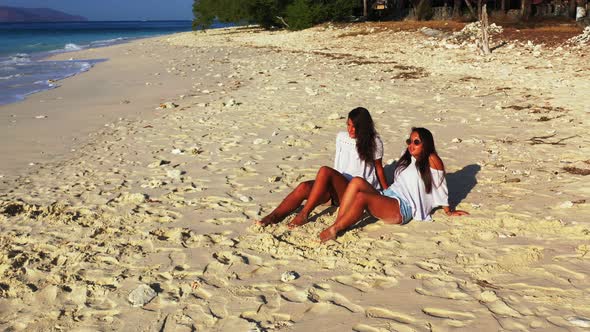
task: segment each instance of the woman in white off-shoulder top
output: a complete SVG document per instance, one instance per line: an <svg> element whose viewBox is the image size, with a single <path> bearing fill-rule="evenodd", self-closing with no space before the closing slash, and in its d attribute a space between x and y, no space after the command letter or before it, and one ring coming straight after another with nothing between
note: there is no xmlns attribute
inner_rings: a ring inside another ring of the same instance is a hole
<svg viewBox="0 0 590 332"><path fill-rule="evenodd" d="M429 221L434 208L441 206L447 215L456 216L468 214L466 211L452 210L448 204L448 192L443 162L436 153L433 136L430 131L424 128L413 128L410 137L406 142L408 146L398 161L394 170L394 182L390 187L380 193L362 178L355 178L351 181L343 195L335 223L320 233L321 242L325 242L335 238L338 232L346 229L360 220L365 210L368 210L371 214L387 223L396 224L407 224L411 219Z"/></svg>
<svg viewBox="0 0 590 332"><path fill-rule="evenodd" d="M373 121L369 112L365 108L359 107L349 112L347 120L347 132L341 132L337 135L334 168L326 166L321 167L316 176L315 180L302 182L268 215L256 222L258 225L265 226L279 222L300 207L303 201L307 200L302 209L288 225L291 228L307 223L309 215L315 207L331 200L333 204L338 205L351 179L359 177L367 181L367 184L376 190L387 186L382 164L383 144L375 130Z"/></svg>

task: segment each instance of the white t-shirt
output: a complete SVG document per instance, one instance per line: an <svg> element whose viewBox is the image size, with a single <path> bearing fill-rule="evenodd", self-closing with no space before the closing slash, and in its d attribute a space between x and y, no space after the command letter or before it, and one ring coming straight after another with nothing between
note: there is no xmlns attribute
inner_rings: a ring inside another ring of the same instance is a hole
<svg viewBox="0 0 590 332"><path fill-rule="evenodd" d="M345 176L349 181L354 177L361 177L365 179L375 188L380 189L380 184L376 174L374 162L367 163L359 158L356 146L356 140L350 137L348 133L343 131L338 133L336 140L336 150L334 164L334 168ZM374 158L374 160L381 159L383 156L383 141L377 136L375 137L376 147Z"/></svg>
<svg viewBox="0 0 590 332"><path fill-rule="evenodd" d="M416 160L412 155L410 165L399 174L395 176L394 182L389 188L397 193L405 199L411 206L414 220L429 221L431 220L430 214L433 208L440 206L448 206L448 192L447 183L442 170L430 168L432 179L432 189L430 193L426 193L425 185L416 166Z"/></svg>

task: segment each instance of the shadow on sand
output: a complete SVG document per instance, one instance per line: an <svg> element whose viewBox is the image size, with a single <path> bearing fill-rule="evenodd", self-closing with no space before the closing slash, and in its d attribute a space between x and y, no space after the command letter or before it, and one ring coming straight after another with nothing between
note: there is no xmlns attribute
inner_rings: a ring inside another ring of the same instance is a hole
<svg viewBox="0 0 590 332"><path fill-rule="evenodd" d="M463 167L462 169L452 173L447 173L446 176L449 193L449 203L452 209L453 208L463 201L471 191L477 184L476 174L481 170L481 166L473 164Z"/></svg>
<svg viewBox="0 0 590 332"><path fill-rule="evenodd" d="M480 165L472 164L464 167L462 169L452 173L447 173L446 177L449 194L449 204L451 208L455 208L458 204L462 202L477 184L476 174L481 170ZM358 222L349 229L362 228L379 220L368 213L365 213L359 222ZM337 211L337 207L333 206L330 206L311 218L310 221L315 221L320 217L327 214L332 214ZM393 171L395 167L395 163L383 166L387 177L388 184L390 184L393 176Z"/></svg>
<svg viewBox="0 0 590 332"><path fill-rule="evenodd" d="M476 174L481 170L481 166L473 164L463 167L462 169L452 173L447 173L446 177L449 194L449 204L451 208L455 208L460 203L464 200L477 184ZM362 219L351 228L351 229L364 227L379 220L366 212ZM388 185L392 179L389 178L393 176L393 171L395 167L395 163L389 165L385 165L384 168L387 175Z"/></svg>

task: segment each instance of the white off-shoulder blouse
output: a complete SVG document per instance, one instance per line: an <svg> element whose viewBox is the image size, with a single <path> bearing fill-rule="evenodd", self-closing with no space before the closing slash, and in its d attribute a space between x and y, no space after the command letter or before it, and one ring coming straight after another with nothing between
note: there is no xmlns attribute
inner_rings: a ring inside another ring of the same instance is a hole
<svg viewBox="0 0 590 332"><path fill-rule="evenodd" d="M430 168L432 179L432 189L430 193L426 193L425 185L416 166L416 159L411 156L411 162L409 166L400 173L395 176L394 182L389 188L403 197L411 205L413 214L413 219L423 221L431 221L431 213L434 208L440 206L448 206L448 192L447 183L442 170Z"/></svg>
<svg viewBox="0 0 590 332"><path fill-rule="evenodd" d="M345 176L349 181L354 177L362 177L374 187L378 190L381 188L378 178L376 174L374 162L367 163L360 159L356 147L356 140L350 137L348 133L344 131L338 133L336 140L336 149L334 163L334 168ZM377 135L375 139L376 145L376 149L374 157L374 161L383 157L383 142Z"/></svg>

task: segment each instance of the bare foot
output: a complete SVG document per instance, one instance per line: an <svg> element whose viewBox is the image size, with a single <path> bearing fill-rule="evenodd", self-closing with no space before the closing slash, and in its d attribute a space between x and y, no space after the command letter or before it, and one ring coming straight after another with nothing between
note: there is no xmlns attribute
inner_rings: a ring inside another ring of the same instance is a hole
<svg viewBox="0 0 590 332"><path fill-rule="evenodd" d="M294 218L288 225L288 228L293 229L299 226L301 226L307 223L308 223L308 219L303 214L299 213Z"/></svg>
<svg viewBox="0 0 590 332"><path fill-rule="evenodd" d="M335 240L336 239L337 231L334 227L329 227L320 233L320 237L321 243L324 243L331 240Z"/></svg>
<svg viewBox="0 0 590 332"><path fill-rule="evenodd" d="M265 227L271 224L275 224L281 221L271 213L262 219L258 221L255 222L256 224L260 226Z"/></svg>

